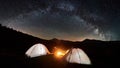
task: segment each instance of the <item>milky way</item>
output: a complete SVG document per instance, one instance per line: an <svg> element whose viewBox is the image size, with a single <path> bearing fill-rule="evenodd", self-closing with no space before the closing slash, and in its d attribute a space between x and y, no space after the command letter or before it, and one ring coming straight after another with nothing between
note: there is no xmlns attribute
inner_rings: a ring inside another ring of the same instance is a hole
<svg viewBox="0 0 120 68"><path fill-rule="evenodd" d="M115 38L119 35L115 33L117 32L112 31L115 29L112 30L108 28L112 27L107 25L106 26L106 22L108 24L109 21L105 20L105 18L101 15L96 12L99 10L95 9L97 10L93 12L88 11L88 8L86 8L73 2L74 3L67 1L63 1L59 2L48 2L47 6L43 8L39 7L36 9L32 10L28 12L21 13L14 17L8 18L7 20L3 20L2 23L4 25L15 29L16 30L32 35L40 38L49 39L55 38L62 39L66 40L79 41L83 40L87 38L91 39L104 40L108 40L106 41L113 40L117 40L117 38ZM29 6L29 8L33 8L33 6ZM86 9L83 9L84 8Z"/></svg>

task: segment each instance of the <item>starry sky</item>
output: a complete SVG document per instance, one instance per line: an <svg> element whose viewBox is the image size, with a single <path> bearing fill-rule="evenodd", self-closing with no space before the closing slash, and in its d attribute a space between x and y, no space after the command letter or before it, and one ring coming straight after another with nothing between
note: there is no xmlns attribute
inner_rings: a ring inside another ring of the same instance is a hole
<svg viewBox="0 0 120 68"><path fill-rule="evenodd" d="M94 39L106 41L111 41L120 40L120 2L117 0L0 0L0 24L3 24L1 25L6 26L22 32L25 33L41 38L46 39L58 38L59 39L75 41L81 41L85 39Z"/></svg>

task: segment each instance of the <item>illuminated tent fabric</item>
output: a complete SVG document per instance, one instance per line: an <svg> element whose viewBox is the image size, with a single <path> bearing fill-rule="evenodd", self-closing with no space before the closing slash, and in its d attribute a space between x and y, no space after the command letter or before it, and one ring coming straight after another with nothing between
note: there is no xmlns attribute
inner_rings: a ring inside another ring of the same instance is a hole
<svg viewBox="0 0 120 68"><path fill-rule="evenodd" d="M39 56L46 55L50 53L46 47L45 45L38 43L40 44L36 44L31 47L27 50L25 54L29 57L35 57Z"/></svg>
<svg viewBox="0 0 120 68"><path fill-rule="evenodd" d="M64 57L63 57L65 61L69 62L70 63L84 64L89 64L87 65L91 64L91 62L89 58L82 49L77 48L73 48L71 49L70 49Z"/></svg>

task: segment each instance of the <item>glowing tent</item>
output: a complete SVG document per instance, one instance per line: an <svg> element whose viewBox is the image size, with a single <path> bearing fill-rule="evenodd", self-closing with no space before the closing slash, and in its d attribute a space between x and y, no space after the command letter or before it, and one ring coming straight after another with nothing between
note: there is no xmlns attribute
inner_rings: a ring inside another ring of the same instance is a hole
<svg viewBox="0 0 120 68"><path fill-rule="evenodd" d="M46 47L45 45L38 43L40 44L36 44L31 47L27 50L25 54L29 57L35 57L39 56L46 55L50 53Z"/></svg>
<svg viewBox="0 0 120 68"><path fill-rule="evenodd" d="M89 58L82 49L77 48L73 48L69 50L67 54L63 57L64 60L70 63L84 64L86 64L90 65L91 63L90 59Z"/></svg>

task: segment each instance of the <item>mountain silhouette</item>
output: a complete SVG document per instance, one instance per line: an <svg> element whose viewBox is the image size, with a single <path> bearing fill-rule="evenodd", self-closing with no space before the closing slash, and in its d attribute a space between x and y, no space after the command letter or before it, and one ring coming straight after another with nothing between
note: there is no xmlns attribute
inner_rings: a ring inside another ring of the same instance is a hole
<svg viewBox="0 0 120 68"><path fill-rule="evenodd" d="M26 64L26 58L25 53L29 47L30 48L33 45L37 43L41 43L45 45L46 45L46 46L50 51L51 53L54 47L58 47L63 49L66 50L72 48L80 48L84 50L90 58L92 63L92 66L88 67L86 68L91 68L89 67L95 68L101 68L112 67L119 66L119 60L118 62L120 55L119 57L120 47L120 41L106 41L94 40L94 39L92 40L88 39L81 41L76 41L76 42L65 40L60 40L55 38L50 40L47 40L35 37L21 32L15 30L11 28L8 28L4 26L0 25L0 58L1 56L0 61L0 65L3 65L4 67L4 68L8 66L8 67L11 66L13 68L30 68L30 66ZM69 68L73 66L72 65L73 65L74 68L74 63L67 67ZM55 65L57 63L52 63L52 62L50 63ZM49 62L50 61L53 61L51 60L49 58ZM46 61L45 59L45 62L47 62L48 60ZM82 67L84 68L84 66ZM33 61L32 62L33 64ZM39 64L38 65L39 67ZM78 66L79 68L79 65Z"/></svg>

